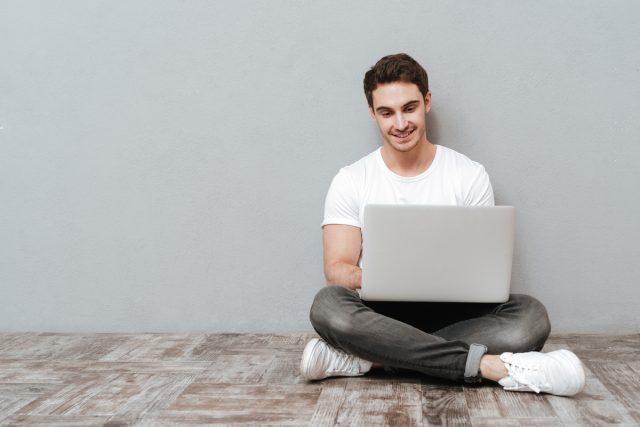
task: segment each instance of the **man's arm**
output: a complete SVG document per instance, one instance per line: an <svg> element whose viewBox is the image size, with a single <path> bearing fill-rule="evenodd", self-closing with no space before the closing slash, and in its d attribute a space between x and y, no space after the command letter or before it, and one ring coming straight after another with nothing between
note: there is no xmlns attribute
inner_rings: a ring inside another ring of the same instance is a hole
<svg viewBox="0 0 640 427"><path fill-rule="evenodd" d="M336 285L345 287L351 289L357 289L361 287L361 281L362 273L357 264L361 253L362 237L360 228L347 225L328 224L323 227L324 271L327 285Z"/></svg>

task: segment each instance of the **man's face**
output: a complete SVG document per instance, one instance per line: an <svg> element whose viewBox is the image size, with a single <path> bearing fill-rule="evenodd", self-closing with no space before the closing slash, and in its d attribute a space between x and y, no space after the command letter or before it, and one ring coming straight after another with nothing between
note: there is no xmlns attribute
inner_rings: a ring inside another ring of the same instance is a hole
<svg viewBox="0 0 640 427"><path fill-rule="evenodd" d="M431 93L429 92L423 97L416 84L401 81L378 85L372 93L373 105L370 109L370 113L378 126L385 142L390 148L400 152L409 152L422 142L426 142L426 113L430 110L431 100Z"/></svg>

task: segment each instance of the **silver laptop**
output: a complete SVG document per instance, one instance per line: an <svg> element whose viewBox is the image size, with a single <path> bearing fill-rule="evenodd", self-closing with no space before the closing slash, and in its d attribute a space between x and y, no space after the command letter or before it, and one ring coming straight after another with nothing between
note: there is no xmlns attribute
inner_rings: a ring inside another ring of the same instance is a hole
<svg viewBox="0 0 640 427"><path fill-rule="evenodd" d="M515 208L510 206L481 207L471 206L383 205L367 205L364 212L362 266L362 286L360 293L363 300L455 302L505 302L509 296L515 233Z"/></svg>

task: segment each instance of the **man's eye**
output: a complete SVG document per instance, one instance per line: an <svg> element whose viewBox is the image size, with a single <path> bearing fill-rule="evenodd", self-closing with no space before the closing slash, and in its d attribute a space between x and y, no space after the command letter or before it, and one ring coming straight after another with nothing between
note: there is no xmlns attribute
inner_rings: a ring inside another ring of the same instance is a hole
<svg viewBox="0 0 640 427"><path fill-rule="evenodd" d="M415 108L414 106L410 107L409 107L405 110L408 112L412 112L416 109Z"/></svg>
<svg viewBox="0 0 640 427"><path fill-rule="evenodd" d="M391 116L392 115L388 112L383 112L381 115L386 118Z"/></svg>

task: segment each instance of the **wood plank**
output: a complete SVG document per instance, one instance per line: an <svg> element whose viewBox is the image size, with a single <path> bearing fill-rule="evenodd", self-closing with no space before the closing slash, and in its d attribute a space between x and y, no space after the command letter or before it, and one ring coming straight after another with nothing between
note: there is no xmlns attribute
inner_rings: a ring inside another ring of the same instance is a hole
<svg viewBox="0 0 640 427"><path fill-rule="evenodd" d="M56 416L28 415L20 414L8 418L0 423L0 426L24 426L35 427L39 426L54 427L106 427L110 425L107 417L91 416Z"/></svg>
<svg viewBox="0 0 640 427"><path fill-rule="evenodd" d="M315 410L312 416L310 424L314 426L323 426L327 427L336 425L338 414L344 402L346 389L348 384L348 378L336 378L334 379L326 380L322 383L320 395L315 406Z"/></svg>
<svg viewBox="0 0 640 427"><path fill-rule="evenodd" d="M482 418L493 419L503 418L526 419L534 420L535 419L548 418L550 423L556 420L556 415L553 409L546 400L546 395L527 392L504 391L501 386L494 384L486 384L486 385L475 387L465 387L464 392L470 417L474 420Z"/></svg>
<svg viewBox="0 0 640 427"><path fill-rule="evenodd" d="M34 383L0 383L0 422L16 413L39 398L51 394L60 388L60 384Z"/></svg>
<svg viewBox="0 0 640 427"><path fill-rule="evenodd" d="M252 385L215 384L209 383L193 383L166 409L158 412L154 417L148 417L142 425L218 424L249 423L264 425L275 424L281 425L302 424L308 424L313 414L316 402L320 394L321 386L316 384L310 384L289 386L256 384Z"/></svg>
<svg viewBox="0 0 640 427"><path fill-rule="evenodd" d="M103 361L172 361L191 360L191 354L195 348L202 344L206 339L206 334L135 334L123 336L117 346L113 346L111 350L99 359Z"/></svg>
<svg viewBox="0 0 640 427"><path fill-rule="evenodd" d="M462 385L434 381L426 382L424 380L421 388L422 398L422 425L429 426L466 426L470 425L470 418L466 400L464 394Z"/></svg>
<svg viewBox="0 0 640 427"><path fill-rule="evenodd" d="M302 352L304 346L315 334L284 334L228 333L226 334L210 334L197 346L193 349L192 356L193 360L209 360L217 354L224 353L231 354L238 353L247 354L256 352L259 353L271 350L276 351L298 351Z"/></svg>
<svg viewBox="0 0 640 427"><path fill-rule="evenodd" d="M547 395L546 398L553 408L559 419L566 424L583 425L625 425L632 426L637 424L633 419L626 409L616 398L600 381L587 366L585 366L586 382L585 389L580 393L572 397L567 397Z"/></svg>
<svg viewBox="0 0 640 427"><path fill-rule="evenodd" d="M253 384L261 382L263 377L270 366L274 363L276 356L270 355L266 352L256 354L219 354L214 356L212 365L198 376L197 381L199 383L238 384Z"/></svg>
<svg viewBox="0 0 640 427"><path fill-rule="evenodd" d="M630 360L636 360L640 351L640 334L615 336L607 335L570 334L553 337L551 344L561 344L565 348L569 348L577 354L581 359L604 362L615 359Z"/></svg>
<svg viewBox="0 0 640 427"><path fill-rule="evenodd" d="M128 425L134 421L138 422L149 416L152 418L153 413L165 409L175 401L194 380L196 376L180 375L164 375L153 377L150 382L145 383L143 388L135 395L131 397L122 405L116 406L114 415L109 418L108 422L113 425L115 424Z"/></svg>
<svg viewBox="0 0 640 427"><path fill-rule="evenodd" d="M66 384L72 381L77 381L93 374L87 374L82 366L87 364L91 365L95 362L58 361L52 360L33 360L11 359L0 359L0 383L7 384Z"/></svg>
<svg viewBox="0 0 640 427"><path fill-rule="evenodd" d="M38 398L35 396L21 396L18 395L14 396L0 396L0 425L8 418L12 416L23 408L31 403Z"/></svg>
<svg viewBox="0 0 640 427"><path fill-rule="evenodd" d="M592 371L598 379L617 401L621 403L637 423L640 425L640 372L632 368L629 363L616 361L610 361L606 363L598 362L589 362Z"/></svg>
<svg viewBox="0 0 640 427"><path fill-rule="evenodd" d="M16 346L19 347L24 347L23 343L28 340L30 336L34 336L38 333L19 332L15 332L11 333L5 332L4 333L0 332L0 359L5 357L10 358L13 351L15 351Z"/></svg>
<svg viewBox="0 0 640 427"><path fill-rule="evenodd" d="M199 374L211 366L212 362L197 361L183 362L168 361L146 362L118 362L118 363L98 361L52 360L0 360L0 383L66 384L81 381L87 378L92 378L99 374L108 373L154 373Z"/></svg>
<svg viewBox="0 0 640 427"><path fill-rule="evenodd" d="M470 424L474 427L526 427L530 426L553 427L563 427L568 425L557 419L552 419L547 417L537 418L507 418L502 417L498 418L474 418Z"/></svg>
<svg viewBox="0 0 640 427"><path fill-rule="evenodd" d="M112 375L102 376L97 375L70 383L51 394L38 398L18 411L19 414L32 415L59 415L74 414L74 408L91 399L98 394L113 380L118 377L117 373ZM102 414L92 414L95 415L104 415Z"/></svg>
<svg viewBox="0 0 640 427"><path fill-rule="evenodd" d="M416 426L422 425L422 396L421 385L418 381L408 382L386 378L372 378L366 377L348 378L341 405L335 420L336 424L343 425L365 426L378 425Z"/></svg>
<svg viewBox="0 0 640 427"><path fill-rule="evenodd" d="M302 353L302 348L299 352L291 352L284 354L264 351L248 354L220 354L212 357L213 361L211 367L202 373L198 378L198 382L234 383L251 384L255 383L270 384L303 384L308 382L300 376L300 360Z"/></svg>
<svg viewBox="0 0 640 427"><path fill-rule="evenodd" d="M7 359L40 359L51 360L55 359L94 360L109 351L111 347L116 345L123 339L117 334L72 334L50 333L29 333L14 341L13 345L0 351L0 358Z"/></svg>

